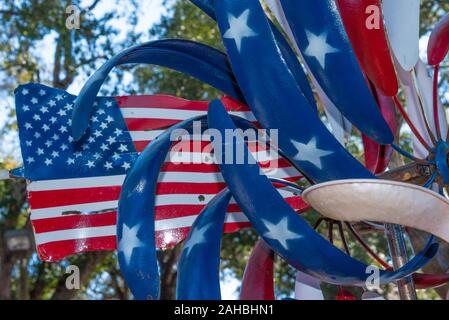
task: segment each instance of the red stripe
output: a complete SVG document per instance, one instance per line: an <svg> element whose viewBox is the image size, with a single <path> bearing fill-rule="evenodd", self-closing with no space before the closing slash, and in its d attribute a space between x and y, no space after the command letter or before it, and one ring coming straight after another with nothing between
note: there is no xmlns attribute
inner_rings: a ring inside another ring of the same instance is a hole
<svg viewBox="0 0 449 320"><path fill-rule="evenodd" d="M141 96L119 96L115 98L120 108L147 108L170 109L201 111L207 112L209 103L208 101L192 101L176 97L164 95L143 95ZM229 97L223 97L222 100L224 102L225 106L228 111L235 111L239 112L250 111L249 107Z"/></svg>
<svg viewBox="0 0 449 320"><path fill-rule="evenodd" d="M36 234L63 230L96 227L111 226L116 225L116 211L96 214L86 214L70 215L61 217L33 220L32 223ZM201 205L175 205L159 206L155 207L155 221L176 218L194 216L198 215L204 208L206 204ZM285 199L288 204L297 211L302 212L310 207L298 196L293 196ZM241 212L241 210L237 204L230 204L227 209L227 213L234 213Z"/></svg>
<svg viewBox="0 0 449 320"><path fill-rule="evenodd" d="M120 186L109 186L107 187L101 187L59 190L39 191L35 191L29 192L29 202L32 209L40 209L89 203L111 201L115 201L119 199L121 188ZM202 194L206 195L215 194L222 190L227 185L223 182L200 183L182 182L159 182L156 189L156 195L183 194L198 194L199 198ZM289 177L284 180L291 181L297 181L302 177L299 176L295 177Z"/></svg>
<svg viewBox="0 0 449 320"><path fill-rule="evenodd" d="M86 188L61 190L39 191L35 191L29 192L29 202L32 209L38 209L55 207L79 204L118 200L120 195L121 187L119 186L110 186L108 187Z"/></svg>
<svg viewBox="0 0 449 320"><path fill-rule="evenodd" d="M97 227L116 225L116 211L103 213L86 215L86 214L71 215L53 218L48 218L44 219L34 220L32 222L35 232L36 233L52 232L53 231L82 228Z"/></svg>
<svg viewBox="0 0 449 320"><path fill-rule="evenodd" d="M148 108L169 109L186 110L199 111L203 111L207 112L209 102L205 101L192 101L176 97L164 95L143 95L139 96L119 96L115 97L116 100L120 108Z"/></svg>
<svg viewBox="0 0 449 320"><path fill-rule="evenodd" d="M41 260L53 262L63 259L67 256L79 253L91 251L106 250L116 250L116 236L107 236L105 237L101 237L81 239L68 240L52 242L37 246L37 251Z"/></svg>
<svg viewBox="0 0 449 320"><path fill-rule="evenodd" d="M182 165L175 163L170 162L166 162L161 168L161 172L188 172L211 173L216 173L220 172L219 166L215 164L209 164L203 163L199 164L193 163L183 163ZM282 158L283 159L279 159L267 162L259 163L262 168L268 168L270 167L282 169L283 168L290 168L291 164L287 160Z"/></svg>
<svg viewBox="0 0 449 320"><path fill-rule="evenodd" d="M157 119L151 118L153 119L135 118L125 118L124 120L129 131L147 131L160 129L164 129L175 124L182 122L182 120L168 119Z"/></svg>
<svg viewBox="0 0 449 320"><path fill-rule="evenodd" d="M104 237L100 237L81 239L68 240L52 242L37 246L37 251L39 256L43 261L54 262L61 260L68 256L80 253L92 251L111 251L116 249L116 236L106 236ZM186 237L191 228L192 227L185 227L172 230L156 231L155 236L156 242L156 246L161 249L167 249L175 246ZM250 223L246 222L240 223L226 223L224 229L225 233L235 232L243 228L250 226Z"/></svg>

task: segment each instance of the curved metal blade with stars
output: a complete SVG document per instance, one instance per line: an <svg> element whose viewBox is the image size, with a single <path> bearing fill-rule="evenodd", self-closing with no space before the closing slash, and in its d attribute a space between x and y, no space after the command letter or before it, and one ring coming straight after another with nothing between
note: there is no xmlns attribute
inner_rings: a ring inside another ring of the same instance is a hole
<svg viewBox="0 0 449 320"><path fill-rule="evenodd" d="M241 136L237 136L233 143L213 140L213 145L215 152L220 151L223 156L233 148L242 146L248 163L237 165L226 163L219 164L221 171L230 191L255 229L271 248L297 269L328 283L344 285L365 286L367 265L366 265L350 257L332 245L317 233L300 217L293 210L279 195L266 177L260 174L260 167L252 158ZM436 253L439 245L429 242L423 252L417 255L408 263L395 272L381 271L379 280L381 284L390 282L411 274L427 263ZM235 130L236 127L227 113L222 103L218 100L214 100L209 106L208 121L209 128L217 129L223 136L226 130Z"/></svg>
<svg viewBox="0 0 449 320"><path fill-rule="evenodd" d="M351 46L335 2L331 0L324 0L320 1L310 0L297 1L293 0L280 0L292 31L302 53L317 80L338 109L361 131L372 139L381 144L390 144L393 140L393 135L379 111L375 101L367 86L356 57Z"/></svg>
<svg viewBox="0 0 449 320"><path fill-rule="evenodd" d="M288 69L284 60L280 57L277 45L263 10L258 1L232 1L224 0L216 3L216 12L219 25L233 70L247 102L255 116L264 128L278 130L279 146L288 159L310 179L316 182L354 177L375 178L372 174L367 170L348 152L340 144L327 129L313 109L297 87L294 79ZM230 33L232 29L240 30L244 34L256 34L251 36L233 38ZM238 43L241 39L242 43L239 51ZM242 22L235 22L238 18Z"/></svg>
<svg viewBox="0 0 449 320"><path fill-rule="evenodd" d="M121 52L109 60L98 69L89 79L83 87L75 102L72 120L72 136L76 141L82 137L89 125L89 121L93 108L94 101L103 83L113 68L119 65L134 63L154 64L170 68L192 76L220 90L226 94L238 100L243 101L242 95L231 71L225 54L215 49L202 44L186 40L159 40L132 47Z"/></svg>

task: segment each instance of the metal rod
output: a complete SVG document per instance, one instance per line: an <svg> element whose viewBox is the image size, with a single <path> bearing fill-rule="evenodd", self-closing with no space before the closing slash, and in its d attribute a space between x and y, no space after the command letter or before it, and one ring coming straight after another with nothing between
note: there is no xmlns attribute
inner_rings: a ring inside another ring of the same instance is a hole
<svg viewBox="0 0 449 320"><path fill-rule="evenodd" d="M391 256L394 268L396 270L403 266L409 261L403 229L400 225L390 224L385 224L385 235L389 246L390 256ZM417 300L416 292L414 283L412 275L398 281L397 280L397 284L399 295L401 300Z"/></svg>

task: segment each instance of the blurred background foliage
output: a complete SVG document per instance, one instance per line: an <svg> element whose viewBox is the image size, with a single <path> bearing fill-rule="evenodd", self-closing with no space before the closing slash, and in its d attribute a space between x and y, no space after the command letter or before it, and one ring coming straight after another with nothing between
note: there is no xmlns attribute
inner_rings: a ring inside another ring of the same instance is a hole
<svg viewBox="0 0 449 320"><path fill-rule="evenodd" d="M75 1L63 0L1 0L0 5L0 18L3 28L0 38L0 111L7 114L7 119L0 131L0 168L10 169L20 165L20 158L10 152L6 144L16 143L3 138L15 134L16 129L14 109L12 104L13 90L18 84L33 81L64 89L78 87L105 60L125 48L148 39L176 38L194 40L224 50L216 24L187 0L164 0L165 13L157 24L143 33L136 30L139 20L137 12L146 9L145 1L131 0L115 0L116 4L127 9L107 11L100 15L91 13L98 7L110 0ZM0 181L0 299L129 299L131 295L118 270L115 252L98 252L71 257L59 263L50 264L39 260L34 249L18 254L7 252L3 234L8 230L26 230L32 235L24 180ZM145 65L118 67L102 90L102 94L168 94L194 100L209 100L220 96L220 92L196 80L164 68ZM258 237L250 228L237 233L225 235L222 243L221 266L223 281L242 278L246 262ZM176 264L182 245L160 253L162 299L171 299L175 297ZM421 35L426 36L441 16L449 10L449 3L445 0L422 0ZM275 269L275 282L277 298L292 297L294 288L295 271L277 257ZM82 279L82 290L66 290L64 269L70 263L80 267ZM70 4L78 5L81 10L81 29L69 30L65 27L66 7ZM387 256L388 249L382 232L363 233L368 245ZM344 231L349 240L349 250L355 258L371 263L375 263L359 245ZM354 129L354 135L347 147L361 162L363 158L359 134ZM446 93L449 83L448 63L446 59L441 72L441 87ZM435 299L447 291L447 287L438 291L428 290L418 292L420 298ZM117 40L120 31L114 21L125 18L129 28L126 36ZM327 298L334 299L338 288L328 285L322 285ZM313 226L319 217L316 212L307 212L302 215ZM410 149L410 137L406 132L401 134L401 146ZM383 288L383 294L388 297L395 297L395 287L391 285ZM51 65L42 63L42 49L45 55L53 57ZM334 244L343 249L339 234L335 231ZM326 221L318 229L324 236L328 234ZM431 266L429 271L440 272L441 266ZM42 48L42 41L51 41L52 46ZM441 256L449 263L448 248ZM357 296L361 296L361 289L349 289ZM419 243L420 235L416 235L414 243Z"/></svg>

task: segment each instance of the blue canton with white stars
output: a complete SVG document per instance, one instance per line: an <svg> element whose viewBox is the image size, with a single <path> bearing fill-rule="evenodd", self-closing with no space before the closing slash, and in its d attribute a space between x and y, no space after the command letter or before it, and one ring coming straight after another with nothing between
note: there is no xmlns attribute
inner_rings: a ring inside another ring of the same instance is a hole
<svg viewBox="0 0 449 320"><path fill-rule="evenodd" d="M117 103L113 97L99 97L95 103L95 112L90 121L90 128L84 137L78 142L74 142L71 133L71 120L75 97L62 90L50 88L39 84L28 84L17 87L15 95L17 115L25 178L32 180L46 180L126 174L137 157L137 153Z"/></svg>

